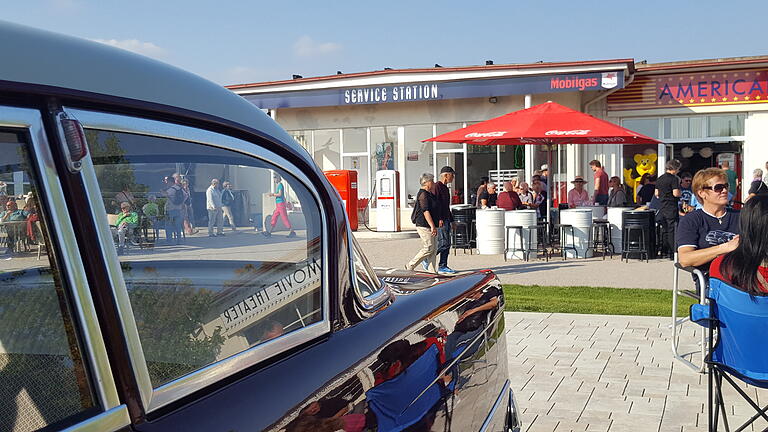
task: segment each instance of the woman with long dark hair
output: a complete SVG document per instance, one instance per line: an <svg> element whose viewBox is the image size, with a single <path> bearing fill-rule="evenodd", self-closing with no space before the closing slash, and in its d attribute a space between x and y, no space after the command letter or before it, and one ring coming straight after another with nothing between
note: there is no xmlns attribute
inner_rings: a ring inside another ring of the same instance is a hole
<svg viewBox="0 0 768 432"><path fill-rule="evenodd" d="M768 196L758 195L751 198L744 206L741 211L740 220L741 235L738 247L733 251L714 260L711 265L710 272L711 277L716 277L752 295L768 295L768 237Z"/></svg>

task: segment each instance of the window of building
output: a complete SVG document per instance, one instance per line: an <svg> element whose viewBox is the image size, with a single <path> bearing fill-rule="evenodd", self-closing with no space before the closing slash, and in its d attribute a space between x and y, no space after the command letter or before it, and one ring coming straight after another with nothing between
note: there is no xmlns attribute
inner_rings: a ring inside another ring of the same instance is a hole
<svg viewBox="0 0 768 432"><path fill-rule="evenodd" d="M311 156L313 153L311 142L311 131L287 131Z"/></svg>
<svg viewBox="0 0 768 432"><path fill-rule="evenodd" d="M116 247L152 386L156 388L248 349L295 332L322 320L322 298L321 211L309 189L293 175L267 161L225 149L190 142L136 134L89 130L86 133L102 198L106 205L113 240L109 247ZM327 131L326 141L337 139ZM263 216L263 225L256 222Z"/></svg>
<svg viewBox="0 0 768 432"><path fill-rule="evenodd" d="M335 129L329 130L317 130L313 131L313 157L318 166L324 171L341 169L341 157L340 134L340 130Z"/></svg>
<svg viewBox="0 0 768 432"><path fill-rule="evenodd" d="M660 118L634 118L632 119L623 119L621 125L626 128L644 135L657 139L661 136L659 132L660 126Z"/></svg>
<svg viewBox="0 0 768 432"><path fill-rule="evenodd" d="M405 142L404 142L406 158L403 180L405 182L406 202L411 205L420 188L419 181L421 174L426 173L433 173L434 167L432 142L422 142L422 140L433 137L433 127L430 123L429 125L413 125L405 127Z"/></svg>
<svg viewBox="0 0 768 432"><path fill-rule="evenodd" d="M0 178L16 177L25 179L24 196L20 188L0 190L0 329L0 430L16 432L36 430L47 427L58 430L100 412L86 367L88 363L86 351L82 349L75 323L77 319L70 314L70 300L60 265L56 260L55 247L50 241L52 237L48 231L48 217L45 207L40 204L40 189L24 136L13 132L0 133Z"/></svg>
<svg viewBox="0 0 768 432"><path fill-rule="evenodd" d="M380 170L393 170L398 169L397 162L398 126L387 126L383 127L370 127L370 150L371 176L372 182L375 181L376 172Z"/></svg>
<svg viewBox="0 0 768 432"><path fill-rule="evenodd" d="M436 124L436 136L453 131L461 128L465 125L461 123L444 123L442 124ZM463 143L453 143L437 142L435 147L439 150L460 150L464 148Z"/></svg>
<svg viewBox="0 0 768 432"><path fill-rule="evenodd" d="M370 165L368 161L369 157L367 132L367 128L348 128L342 130L343 140L342 169L357 171L358 179L357 185L359 198L365 198L370 197L370 192L371 178L369 170Z"/></svg>
<svg viewBox="0 0 768 432"><path fill-rule="evenodd" d="M694 117L679 117L663 118L663 139L681 139L702 138L704 135L704 123L705 117L699 116Z"/></svg>
<svg viewBox="0 0 768 432"><path fill-rule="evenodd" d="M708 137L719 137L742 136L744 135L744 125L746 116L743 114L735 114L731 115L714 115L706 117L708 121L707 134Z"/></svg>

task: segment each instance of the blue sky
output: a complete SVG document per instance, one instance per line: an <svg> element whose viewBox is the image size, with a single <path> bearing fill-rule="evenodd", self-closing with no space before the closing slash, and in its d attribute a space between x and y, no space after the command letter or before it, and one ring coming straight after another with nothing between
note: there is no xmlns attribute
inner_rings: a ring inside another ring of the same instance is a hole
<svg viewBox="0 0 768 432"><path fill-rule="evenodd" d="M768 54L768 41L764 22L768 12L767 0L679 0L626 2L582 0L432 1L263 1L135 0L128 2L85 0L29 0L4 2L1 18L5 20L112 44L169 62L222 84L289 79L292 74L311 76L392 68L477 65L489 59L502 63L630 58L652 62Z"/></svg>

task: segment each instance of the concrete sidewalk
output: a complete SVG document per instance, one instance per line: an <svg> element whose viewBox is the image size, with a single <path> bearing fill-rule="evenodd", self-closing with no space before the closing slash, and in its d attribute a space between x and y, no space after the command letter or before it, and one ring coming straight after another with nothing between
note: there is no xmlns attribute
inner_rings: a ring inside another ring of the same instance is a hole
<svg viewBox="0 0 768 432"><path fill-rule="evenodd" d="M561 257L551 258L549 262L531 257L531 261L527 262L516 260L504 261L503 255L482 255L465 253L459 250L455 256L452 251L448 261L451 268L463 271L467 270L492 269L503 283L512 283L526 285L583 286L599 286L623 288L647 288L672 289L673 265L669 260L653 260L648 262L631 259L629 263L621 262L620 255L614 255L613 259L599 257L587 259L568 259L564 261ZM415 255L420 248L419 238L399 239L387 239L357 238L372 265L380 267L400 268ZM681 274L681 283L683 288L692 289L693 285L690 278Z"/></svg>
<svg viewBox="0 0 768 432"><path fill-rule="evenodd" d="M526 432L597 431L623 432L627 431L682 432L707 430L707 377L695 372L673 359L670 346L671 331L667 327L671 318L506 312L506 320L509 375L522 415ZM723 386L730 424L736 427L755 413L724 381ZM689 324L683 330L681 337L686 352L698 351L697 342L702 327ZM766 405L768 391L742 385L746 392L759 398L759 404ZM764 430L768 424L760 419L749 430Z"/></svg>

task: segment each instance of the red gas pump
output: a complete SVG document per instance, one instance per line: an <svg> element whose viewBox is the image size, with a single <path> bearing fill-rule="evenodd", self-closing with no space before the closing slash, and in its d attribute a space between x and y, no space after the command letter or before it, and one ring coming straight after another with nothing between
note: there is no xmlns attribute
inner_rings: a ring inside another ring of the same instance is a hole
<svg viewBox="0 0 768 432"><path fill-rule="evenodd" d="M323 172L339 193L342 199L349 221L351 229L355 232L358 228L358 201L357 178L358 172L354 170L333 170Z"/></svg>

